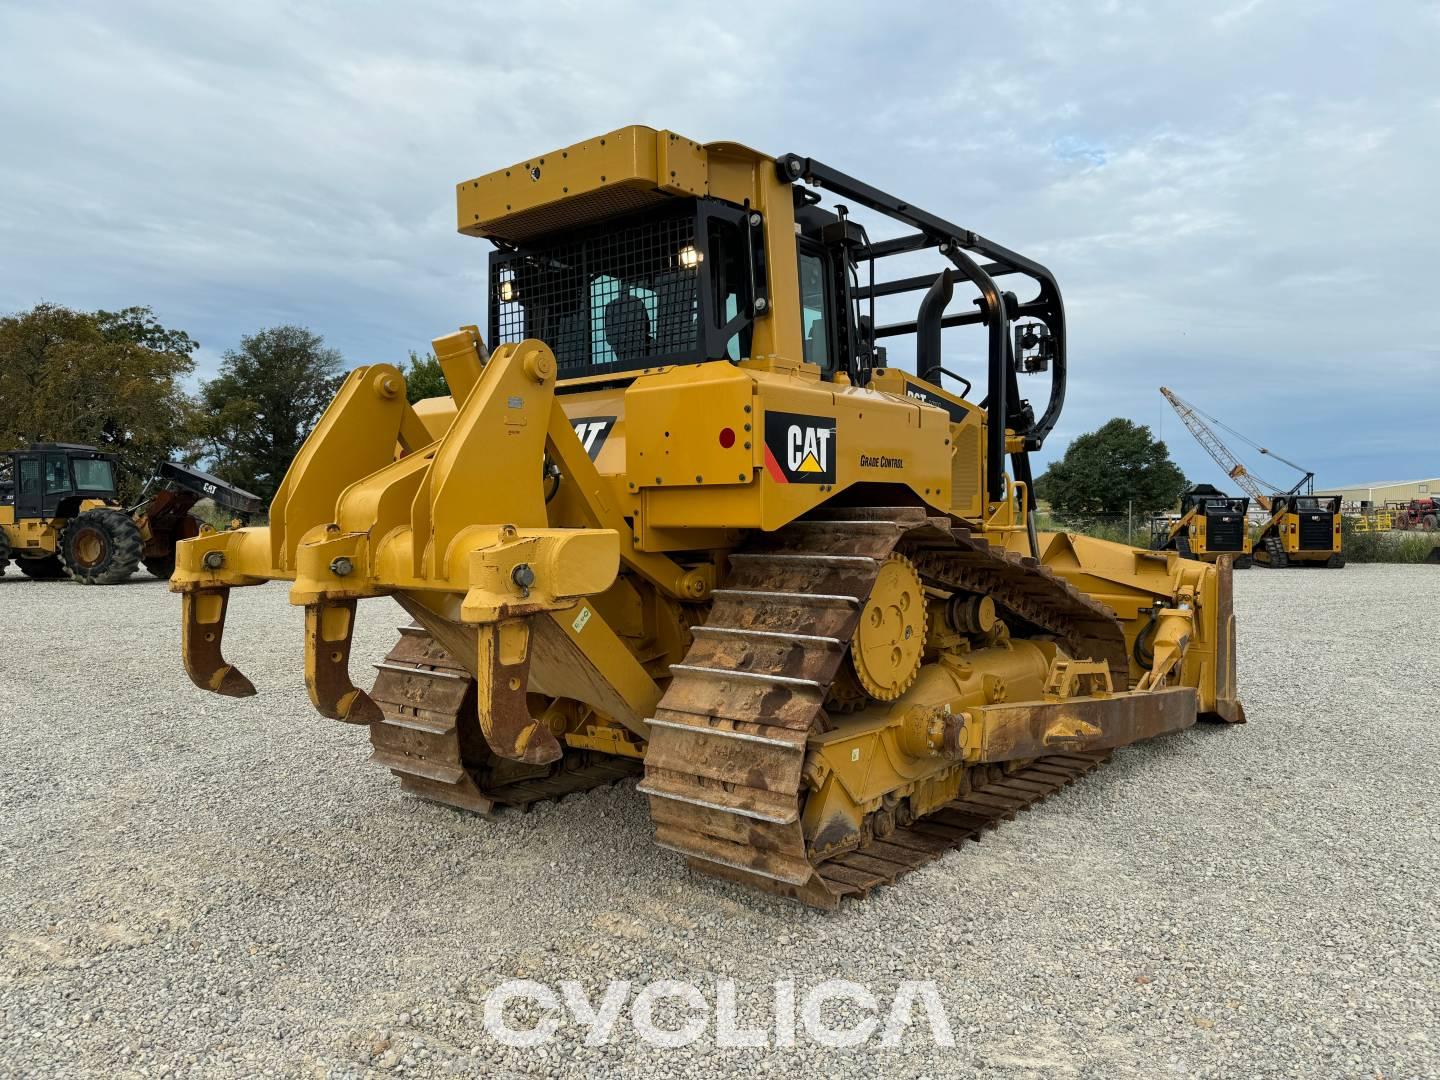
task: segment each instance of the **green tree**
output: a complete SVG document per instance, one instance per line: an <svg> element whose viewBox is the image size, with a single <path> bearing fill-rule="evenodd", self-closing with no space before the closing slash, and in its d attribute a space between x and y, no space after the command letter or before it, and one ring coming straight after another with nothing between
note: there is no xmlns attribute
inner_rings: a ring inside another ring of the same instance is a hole
<svg viewBox="0 0 1440 1080"><path fill-rule="evenodd" d="M94 445L117 456L122 499L134 496L160 461L172 455L186 441L193 405L180 382L195 367L191 355L198 346L186 333L162 327L149 307L131 307L119 312L86 313L44 302L29 310L0 319L0 448L18 447L36 441L64 441Z"/></svg>
<svg viewBox="0 0 1440 1080"><path fill-rule="evenodd" d="M1170 458L1165 443L1154 438L1149 428L1123 418L1114 418L1095 431L1080 436L1071 442L1062 459L1052 464L1036 481L1036 496L1047 501L1058 518L1081 519L1123 514L1132 508L1137 515L1172 508L1187 483L1182 471Z"/></svg>
<svg viewBox="0 0 1440 1080"><path fill-rule="evenodd" d="M242 338L239 347L225 351L218 376L201 384L196 428L200 450L218 476L268 499L272 497L296 453L330 402L342 378L342 359L339 351L325 346L323 338L303 327L286 325L264 329Z"/></svg>
<svg viewBox="0 0 1440 1080"><path fill-rule="evenodd" d="M449 396L450 391L439 362L433 353L420 354L411 349L409 356L409 362L405 372L407 395L408 401L412 404L426 398Z"/></svg>
<svg viewBox="0 0 1440 1080"><path fill-rule="evenodd" d="M185 331L169 329L160 324L149 307L135 306L112 312L101 310L93 313L99 327L106 340L135 344L163 354L190 357L199 346Z"/></svg>

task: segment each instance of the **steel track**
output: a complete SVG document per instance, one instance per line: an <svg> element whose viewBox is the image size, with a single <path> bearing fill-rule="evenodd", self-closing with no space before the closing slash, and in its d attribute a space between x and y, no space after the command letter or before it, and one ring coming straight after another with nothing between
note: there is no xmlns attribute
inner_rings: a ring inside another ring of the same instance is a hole
<svg viewBox="0 0 1440 1080"><path fill-rule="evenodd" d="M383 720L371 726L372 760L398 776L402 789L418 796L490 817L501 806L522 807L617 782L641 772L640 762L629 759L572 752L548 768L517 766L494 759L478 729L472 674L450 656L422 627L401 627L401 638L379 666L372 696L382 710Z"/></svg>
<svg viewBox="0 0 1440 1080"><path fill-rule="evenodd" d="M731 558L732 570L656 711L641 790L649 796L658 845L683 855L694 869L830 909L847 896L861 897L1036 803L1095 767L1109 754L1059 755L1005 770L994 766L973 766L961 787L963 795L939 811L881 838L866 835L854 849L822 859L810 851L801 825L807 788L803 774L808 738L830 724L824 706L882 562L893 551L903 551L930 585L989 594L1009 621L1058 638L1072 655L1108 660L1117 686L1129 686L1123 633L1114 615L1033 560L997 548L969 530L913 509L830 510L756 539Z"/></svg>
<svg viewBox="0 0 1440 1080"><path fill-rule="evenodd" d="M991 594L1008 619L1058 638L1073 654L1107 658L1120 686L1129 684L1123 636L1113 614L1033 560L996 548L969 530L913 509L864 508L828 511L754 539L731 557L731 571L655 712L640 791L649 796L658 845L681 854L699 871L830 909L889 883L1009 820L1104 763L1110 753L1053 755L1006 771L992 765L971 768L962 796L926 817L823 860L812 859L799 821L806 792L802 772L809 735L828 729L848 644L883 559L902 550L930 584ZM627 759L572 754L548 772L527 776L489 754L474 719L473 677L419 626L409 626L379 668L373 695L385 718L371 728L372 760L392 771L409 793L490 817L502 806L524 806L616 782L641 771Z"/></svg>

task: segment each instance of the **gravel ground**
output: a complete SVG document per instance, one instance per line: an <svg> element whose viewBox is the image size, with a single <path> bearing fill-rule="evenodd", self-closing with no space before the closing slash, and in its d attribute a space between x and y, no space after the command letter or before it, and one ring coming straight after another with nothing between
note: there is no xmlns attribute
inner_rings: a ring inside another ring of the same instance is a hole
<svg viewBox="0 0 1440 1080"><path fill-rule="evenodd" d="M652 848L645 805L628 784L488 823L401 795L389 775L368 764L364 734L313 714L300 681L301 614L275 585L234 593L226 651L253 677L261 696L238 703L194 691L178 668L178 600L150 578L106 589L1 577L0 730L7 767L0 800L0 1073L673 1076L771 1072L799 1076L1433 1076L1439 1074L1440 813L1434 796L1440 747L1440 630L1432 605L1440 568L1353 566L1340 573L1255 571L1236 575L1247 727L1203 728L1128 751L1074 789L860 905L827 916L687 874L676 857ZM801 1032L793 1049L716 1048L713 1027L687 1049L660 1049L638 1039L627 1010L607 1044L584 1046L585 1028L566 1020L553 1041L531 1050L501 1045L481 1025L486 992L512 978L579 981L594 997L611 981L690 980L706 994L734 979L744 1017L768 1017L774 980L794 980L799 993L831 977L866 983L885 1009L902 980L934 980L954 1031L954 1048L938 1046L918 1015L897 1048L828 1049ZM400 611L377 601L362 610L355 665L384 655Z"/></svg>

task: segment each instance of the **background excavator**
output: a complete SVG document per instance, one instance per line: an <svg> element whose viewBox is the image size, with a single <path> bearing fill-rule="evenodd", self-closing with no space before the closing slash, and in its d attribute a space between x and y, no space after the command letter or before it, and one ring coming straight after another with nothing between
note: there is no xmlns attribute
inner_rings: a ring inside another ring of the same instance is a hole
<svg viewBox="0 0 1440 1080"><path fill-rule="evenodd" d="M484 813L639 775L659 844L704 872L830 909L927 863L1097 768L1117 747L1188 728L1201 718L1240 723L1229 568L1034 527L1029 460L1061 415L1067 376L1065 312L1055 277L1037 262L817 161L635 126L555 150L457 185L459 232L491 241L488 334L470 326L433 342L451 394L409 406L400 370L380 363L353 371L292 464L272 504L269 524L184 541L171 587L181 594L185 667L199 688L244 697L255 688L222 651L229 590L282 579L305 612L305 685L321 715L368 727L376 759L414 793ZM359 600L390 596L412 617L368 692L350 680L350 641ZM983 360L967 377L941 335L948 327L970 327ZM1048 401L1039 413L1018 393L1019 374L1049 371ZM886 362L886 338L913 343L917 375ZM929 271L899 278L878 273L895 256ZM896 322L876 320L879 299L911 304ZM895 232L874 239L850 206Z"/></svg>
<svg viewBox="0 0 1440 1080"><path fill-rule="evenodd" d="M1259 565L1277 569L1292 566L1321 566L1334 569L1344 568L1341 498L1313 495L1313 472L1254 442L1215 418L1208 415L1163 386L1160 390L1192 435L1226 473L1267 513L1265 519L1249 538L1246 550ZM1222 427L1258 451L1301 473L1301 479L1285 491L1250 472L1213 430L1210 424Z"/></svg>

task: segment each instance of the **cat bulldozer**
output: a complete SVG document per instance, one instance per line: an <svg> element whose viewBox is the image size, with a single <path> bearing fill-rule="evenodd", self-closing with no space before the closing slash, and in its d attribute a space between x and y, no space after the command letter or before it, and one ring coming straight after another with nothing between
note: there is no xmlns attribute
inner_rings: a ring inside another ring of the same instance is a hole
<svg viewBox="0 0 1440 1080"><path fill-rule="evenodd" d="M176 543L209 528L190 513L199 499L206 498L235 515L236 525L260 509L260 498L199 470L177 462L163 462L145 487L140 503L127 509L119 502L115 479L115 458L89 445L49 442L0 453L0 575L13 559L25 576L39 580L68 577L83 584L116 585L129 579L142 564L156 577L168 578L174 567Z"/></svg>
<svg viewBox="0 0 1440 1080"><path fill-rule="evenodd" d="M1235 569L1245 569L1253 565L1248 520L1249 498L1231 497L1209 484L1196 484L1186 489L1181 496L1179 517L1157 518L1153 524L1153 547L1157 550L1175 550L1184 557L1213 563L1223 556L1229 556Z"/></svg>
<svg viewBox="0 0 1440 1080"><path fill-rule="evenodd" d="M1291 492L1272 496L1267 511L1268 516L1253 542L1254 558L1261 565L1273 569L1308 566L1335 569L1344 568L1346 561L1343 551L1341 501L1340 496L1317 496Z"/></svg>
<svg viewBox="0 0 1440 1080"><path fill-rule="evenodd" d="M459 183L458 231L490 241L488 334L469 326L433 341L450 395L409 405L402 371L383 362L352 371L291 465L273 501L268 524L183 541L170 587L181 594L185 670L200 689L243 698L256 689L222 649L230 590L281 579L304 614L304 684L321 715L368 728L373 757L414 794L484 814L638 776L659 845L705 873L828 909L891 883L1093 771L1119 747L1190 728L1200 718L1239 723L1230 567L1035 528L1030 461L1061 414L1067 375L1064 307L1055 277L1039 263L819 162L634 125ZM351 641L359 601L391 596L411 618L368 691L351 681ZM941 332L966 327L985 357L967 379ZM1019 395L1019 374L1048 371L1048 402L1039 413ZM883 338L913 342L916 373L886 364ZM874 301L909 297L908 318L880 325ZM927 274L876 279L876 268L897 255ZM874 239L851 207L894 234Z"/></svg>

